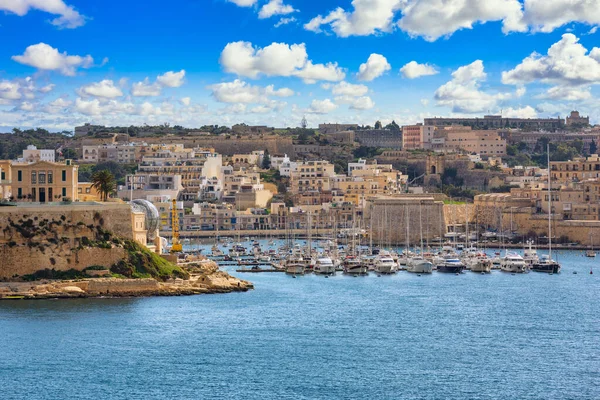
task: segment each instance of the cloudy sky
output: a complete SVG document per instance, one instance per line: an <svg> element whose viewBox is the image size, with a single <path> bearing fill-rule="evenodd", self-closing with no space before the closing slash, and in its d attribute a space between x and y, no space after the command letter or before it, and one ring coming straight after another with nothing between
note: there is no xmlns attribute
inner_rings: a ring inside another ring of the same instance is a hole
<svg viewBox="0 0 600 400"><path fill-rule="evenodd" d="M600 75L600 0L170 0L121 1L59 0L0 0L0 132L16 127L44 127L54 130L68 129L85 122L110 125L171 123L191 127L207 124L229 125L239 122L297 127L304 115L312 127L322 122L352 122L373 124L375 120L415 123L429 116L477 116L490 113L524 117L563 117L573 108L599 122L600 105L596 100Z"/></svg>

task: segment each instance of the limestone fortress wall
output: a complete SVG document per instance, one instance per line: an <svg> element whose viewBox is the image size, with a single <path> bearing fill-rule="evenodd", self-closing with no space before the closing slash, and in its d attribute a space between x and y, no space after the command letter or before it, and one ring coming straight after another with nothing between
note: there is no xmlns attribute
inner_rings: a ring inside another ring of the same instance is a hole
<svg viewBox="0 0 600 400"><path fill-rule="evenodd" d="M40 206L23 204L15 207L10 206L0 207L0 279L9 279L15 276L27 275L46 268L64 271L71 269L82 270L91 266L100 266L109 267L125 257L125 251L119 247L105 248L94 245L98 236L108 232L122 238L133 239L131 208L126 204L74 203L69 205L52 205Z"/></svg>

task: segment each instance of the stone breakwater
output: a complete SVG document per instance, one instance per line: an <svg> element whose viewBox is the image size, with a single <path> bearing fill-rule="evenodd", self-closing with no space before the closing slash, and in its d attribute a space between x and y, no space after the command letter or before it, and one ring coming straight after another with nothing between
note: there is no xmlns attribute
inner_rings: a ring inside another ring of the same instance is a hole
<svg viewBox="0 0 600 400"><path fill-rule="evenodd" d="M98 278L59 281L55 280L44 280L29 282L0 282L0 299L30 299L108 297L127 297L170 296L208 294L238 292L243 292L254 288L251 283L231 276L224 271L220 271L214 262L206 260L201 262L189 263L183 267L190 272L190 280L172 279L163 282L152 278L138 279Z"/></svg>

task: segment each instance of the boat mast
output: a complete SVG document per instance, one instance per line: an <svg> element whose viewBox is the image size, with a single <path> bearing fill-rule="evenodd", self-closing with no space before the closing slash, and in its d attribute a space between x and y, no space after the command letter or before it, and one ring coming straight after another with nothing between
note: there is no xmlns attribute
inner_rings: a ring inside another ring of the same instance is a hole
<svg viewBox="0 0 600 400"><path fill-rule="evenodd" d="M548 174L548 208L549 206L548 215L548 220L549 224L548 233L549 255L549 260L552 260L552 233L551 229L552 213L551 181L550 166L550 147L548 142L547 148L547 152Z"/></svg>
<svg viewBox="0 0 600 400"><path fill-rule="evenodd" d="M422 257L424 252L423 243L423 238L422 219L422 202L421 200L419 206L420 224L420 239L421 251L421 255Z"/></svg>
<svg viewBox="0 0 600 400"><path fill-rule="evenodd" d="M408 257L409 248L410 244L409 233L409 220L408 205L405 205L405 209L406 227L406 249L405 253Z"/></svg>

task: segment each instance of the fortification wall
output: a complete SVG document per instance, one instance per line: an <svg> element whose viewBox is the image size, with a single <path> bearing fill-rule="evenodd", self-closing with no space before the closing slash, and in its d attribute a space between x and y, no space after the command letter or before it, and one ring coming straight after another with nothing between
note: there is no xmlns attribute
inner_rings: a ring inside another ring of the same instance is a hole
<svg viewBox="0 0 600 400"><path fill-rule="evenodd" d="M441 202L435 202L431 201L421 205L417 202L412 201L406 202L395 201L393 202L374 202L372 207L367 207L365 211L365 217L369 224L373 226L372 231L374 243L379 244L391 243L394 244L405 244L408 230L409 240L411 244L416 244L420 243L421 233L421 225L424 240L431 239L438 237L443 237L446 231L444 216L444 204Z"/></svg>
<svg viewBox="0 0 600 400"><path fill-rule="evenodd" d="M123 258L125 254L123 248L99 248L93 243L101 236L106 243L105 232L110 232L111 239L113 235L128 239L133 239L131 209L128 204L75 204L69 205L48 205L44 206L28 205L20 205L16 207L0 207L0 278L11 278L16 275L27 275L46 268L61 271L72 269L82 270L93 265L109 267Z"/></svg>
<svg viewBox="0 0 600 400"><path fill-rule="evenodd" d="M81 271L92 266L102 266L108 269L114 264L125 257L125 251L122 247L109 249L91 247L80 249L72 249L69 244L55 245L48 244L42 250L38 247L30 247L25 244L10 247L6 244L0 246L0 256L2 260L0 270L0 279L9 279L14 277L32 274L40 270L49 269L53 269L57 271L66 271L72 269Z"/></svg>

